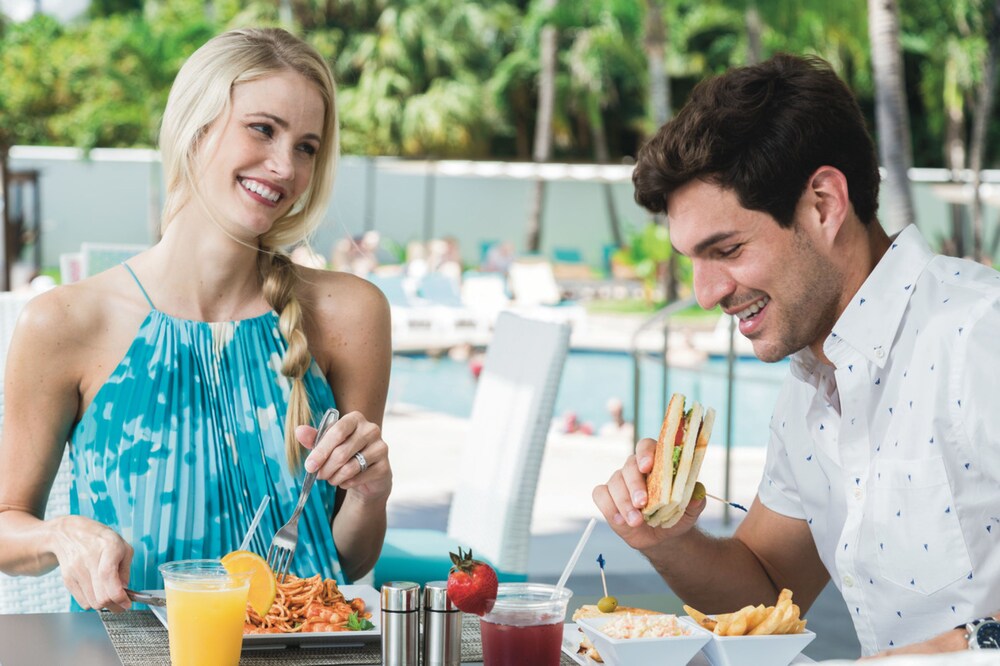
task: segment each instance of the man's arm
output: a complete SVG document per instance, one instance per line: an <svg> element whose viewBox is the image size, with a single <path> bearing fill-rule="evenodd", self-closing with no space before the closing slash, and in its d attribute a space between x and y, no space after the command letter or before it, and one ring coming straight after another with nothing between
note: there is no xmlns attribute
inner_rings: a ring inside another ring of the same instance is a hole
<svg viewBox="0 0 1000 666"><path fill-rule="evenodd" d="M714 538L696 529L695 522L705 506L705 500L691 502L680 522L672 528L652 528L643 521L640 512L646 501L645 475L651 470L655 441L646 438L638 444L635 455L628 458L623 468L615 472L606 484L596 487L593 494L594 500L612 527L628 544L642 552L678 596L686 602L704 612L729 612L749 604L774 603L783 586L793 591L795 601L804 612L815 600L829 578L805 521L787 517L772 511L756 500L732 538Z"/></svg>
<svg viewBox="0 0 1000 666"><path fill-rule="evenodd" d="M873 659L891 656L909 654L932 654L963 651L969 649L967 633L963 627L946 631L928 640L891 650L885 651L864 659ZM991 616L1000 619L1000 609Z"/></svg>

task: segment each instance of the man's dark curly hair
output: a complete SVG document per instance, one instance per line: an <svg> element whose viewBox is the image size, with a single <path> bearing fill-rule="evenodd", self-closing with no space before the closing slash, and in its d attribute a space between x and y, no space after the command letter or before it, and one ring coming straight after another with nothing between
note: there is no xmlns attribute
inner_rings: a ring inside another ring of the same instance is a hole
<svg viewBox="0 0 1000 666"><path fill-rule="evenodd" d="M652 212L667 212L667 197L679 187L697 178L735 192L743 208L770 213L782 227L791 227L796 206L810 176L821 166L834 166L846 176L851 204L863 224L876 220L880 176L875 148L855 98L826 61L814 56L801 57L782 54L756 65L738 68L698 84L686 106L641 148L633 175L636 202Z"/></svg>

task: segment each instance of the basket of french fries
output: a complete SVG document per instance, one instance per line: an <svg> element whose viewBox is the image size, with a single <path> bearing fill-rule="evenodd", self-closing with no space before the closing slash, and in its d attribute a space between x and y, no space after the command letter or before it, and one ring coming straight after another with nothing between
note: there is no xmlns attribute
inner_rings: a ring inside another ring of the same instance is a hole
<svg viewBox="0 0 1000 666"><path fill-rule="evenodd" d="M786 666L816 637L813 632L806 630L806 620L801 617L799 607L792 602L792 591L783 588L774 606L750 605L733 612L711 616L685 604L684 609L693 621L713 634L711 641L703 647L703 651L713 666Z"/></svg>

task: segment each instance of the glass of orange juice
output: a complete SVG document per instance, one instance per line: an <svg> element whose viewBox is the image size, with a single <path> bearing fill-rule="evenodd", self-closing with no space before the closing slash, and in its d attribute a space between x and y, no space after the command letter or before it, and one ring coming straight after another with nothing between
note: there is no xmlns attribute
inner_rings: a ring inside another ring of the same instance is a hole
<svg viewBox="0 0 1000 666"><path fill-rule="evenodd" d="M235 666L239 664L251 573L228 573L219 560L181 560L160 565L159 569L163 577L166 595L170 657L173 666Z"/></svg>

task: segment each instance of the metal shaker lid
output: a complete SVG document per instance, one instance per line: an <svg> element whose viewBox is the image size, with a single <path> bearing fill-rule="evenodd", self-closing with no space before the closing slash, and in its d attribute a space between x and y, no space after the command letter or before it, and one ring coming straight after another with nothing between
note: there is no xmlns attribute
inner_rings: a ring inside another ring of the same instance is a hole
<svg viewBox="0 0 1000 666"><path fill-rule="evenodd" d="M391 581L383 584L381 590L381 602L382 610L399 612L414 611L419 610L419 595L420 587L416 582L402 581Z"/></svg>
<svg viewBox="0 0 1000 666"><path fill-rule="evenodd" d="M458 611L458 609L452 602L448 596L447 591L447 581L432 581L425 584L423 599L423 606L425 610L447 612Z"/></svg>

